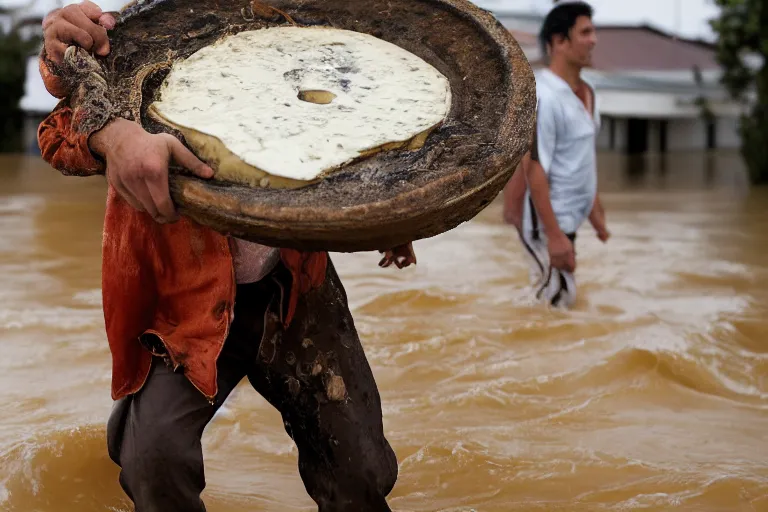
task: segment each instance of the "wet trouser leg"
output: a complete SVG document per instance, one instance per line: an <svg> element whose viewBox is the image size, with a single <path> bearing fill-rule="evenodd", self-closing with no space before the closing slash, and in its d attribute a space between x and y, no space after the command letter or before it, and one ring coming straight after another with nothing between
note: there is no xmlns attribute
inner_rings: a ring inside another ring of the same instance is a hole
<svg viewBox="0 0 768 512"><path fill-rule="evenodd" d="M200 496L205 486L205 482L201 439L204 429L232 391L248 372L253 351L244 350L244 340L229 336L217 361L218 393L214 405L184 376L182 369L175 372L159 357L154 358L148 379L139 392L116 402L108 422L107 437L110 458L121 467L120 484L135 506L137 512L204 512L205 508ZM237 305L233 327L244 314L244 310ZM152 339L155 351L160 352L164 349L158 339ZM272 290L260 284L252 286L264 292ZM266 307L270 297L262 297L262 312Z"/></svg>
<svg viewBox="0 0 768 512"><path fill-rule="evenodd" d="M116 402L108 427L109 456L121 467L120 482L139 512L203 512L205 508L200 497L205 485L201 439L204 428L237 384L247 375L254 388L282 413L286 430L299 449L299 471L308 493L316 501L320 512L343 511L390 511L385 498L394 485L397 475L396 458L383 433L380 397L351 318L343 288L331 264L326 282L321 289L308 293L300 299L293 322L288 330L284 330L280 321L291 278L283 267L261 283L238 287L234 322L217 365L219 391L215 404L211 405L181 372L174 372L156 357L150 375L140 392Z"/></svg>
<svg viewBox="0 0 768 512"><path fill-rule="evenodd" d="M558 269L551 266L546 236L542 232L520 231L519 235L530 264L530 279L534 289L536 299L548 302L551 306L568 308L572 307L576 300L577 290L574 273ZM575 244L576 234L565 234Z"/></svg>
<svg viewBox="0 0 768 512"><path fill-rule="evenodd" d="M271 307L264 320L265 332L256 363L247 376L254 388L281 412L286 430L296 443L299 453L299 471L308 492L318 505L320 512L345 511L387 512L391 510L385 499L395 484L398 469L395 455L384 435L379 392L356 331L343 288L331 264L324 287L300 299L296 312L296 317L287 331L281 331L277 311Z"/></svg>

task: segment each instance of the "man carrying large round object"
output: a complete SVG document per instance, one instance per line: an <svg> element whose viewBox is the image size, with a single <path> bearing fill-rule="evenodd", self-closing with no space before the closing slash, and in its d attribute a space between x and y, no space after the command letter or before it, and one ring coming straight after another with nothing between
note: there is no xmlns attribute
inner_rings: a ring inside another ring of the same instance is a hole
<svg viewBox="0 0 768 512"><path fill-rule="evenodd" d="M406 267L416 262L410 241L442 233L475 216L501 190L530 144L536 95L530 67L512 37L487 13L462 0L391 0L392 16L382 19L378 3L341 0L275 0L270 6L257 1L159 0L129 4L117 15L107 14L88 1L52 12L44 21L45 43L39 66L48 91L62 100L40 126L39 141L44 159L65 175L105 175L109 185L104 228L102 286L105 325L113 359L112 396L116 402L107 427L109 455L121 468L120 483L140 512L204 511L200 495L205 485L201 441L204 428L244 376L282 414L287 432L298 446L300 477L321 511L389 511L386 499L397 478L397 460L383 433L380 396L328 251L382 250L381 266Z"/></svg>

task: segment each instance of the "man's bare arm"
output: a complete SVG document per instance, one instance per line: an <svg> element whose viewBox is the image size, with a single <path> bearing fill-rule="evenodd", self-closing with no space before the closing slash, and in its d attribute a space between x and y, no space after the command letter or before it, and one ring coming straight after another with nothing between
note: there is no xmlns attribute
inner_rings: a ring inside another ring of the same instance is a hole
<svg viewBox="0 0 768 512"><path fill-rule="evenodd" d="M522 229L522 220L524 208L523 206L526 190L526 180L523 160L522 159L515 172L503 190L503 197L504 201L503 208L503 218L506 223L515 226L518 230ZM527 152L523 159L527 158Z"/></svg>
<svg viewBox="0 0 768 512"><path fill-rule="evenodd" d="M531 151L523 158L523 166L530 191L532 200L538 216L548 237L555 236L561 232L550 201L550 191L547 176L539 160L538 151L538 138L535 134Z"/></svg>
<svg viewBox="0 0 768 512"><path fill-rule="evenodd" d="M576 269L575 256L572 243L562 231L559 226L550 201L550 191L547 176L539 160L538 149L538 139L535 134L531 152L525 157L523 166L525 170L534 208L547 236L551 265L556 268L572 272Z"/></svg>
<svg viewBox="0 0 768 512"><path fill-rule="evenodd" d="M594 225L596 221L604 220L604 216L605 214L598 194L596 194L592 210L589 217L590 220Z"/></svg>
<svg viewBox="0 0 768 512"><path fill-rule="evenodd" d="M610 234L607 228L604 208L603 207L598 194L596 194L592 210L589 216L589 220L593 227L597 233L598 237L601 241L605 242L610 238Z"/></svg>
<svg viewBox="0 0 768 512"><path fill-rule="evenodd" d="M49 93L61 101L38 127L38 141L43 159L56 169L66 175L90 176L104 172L104 164L93 157L88 147L88 140L91 134L101 126L88 117L87 94L71 95L73 88L82 85L78 80L77 72L66 72L76 78L65 80L61 75L71 64L64 64L64 53L70 45L80 45L83 49L105 55L110 49L106 30L115 26L114 16L102 12L96 4L86 0L78 4L74 4L55 10L46 16L43 22L44 44L39 57L39 69L43 83Z"/></svg>
<svg viewBox="0 0 768 512"><path fill-rule="evenodd" d="M48 15L43 23L45 44L40 57L41 75L48 91L61 97L61 102L39 127L38 138L43 158L62 173L69 175L92 175L106 172L107 180L127 202L140 211L146 211L159 222L175 221L176 213L168 191L168 163L172 160L202 178L210 178L214 172L190 152L179 140L168 134L149 134L138 124L115 116L104 104L109 98L101 81L83 85L92 73L78 64L89 57L90 50L104 55L109 49L106 27L114 26L114 19L91 2L87 1L80 4L67 6ZM67 49L74 45L80 45L73 52ZM67 70L61 77L56 71Z"/></svg>

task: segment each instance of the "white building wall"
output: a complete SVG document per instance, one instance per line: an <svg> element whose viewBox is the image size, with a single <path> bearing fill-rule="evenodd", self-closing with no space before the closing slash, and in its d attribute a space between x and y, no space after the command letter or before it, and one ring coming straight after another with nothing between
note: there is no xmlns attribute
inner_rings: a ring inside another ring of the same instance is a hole
<svg viewBox="0 0 768 512"><path fill-rule="evenodd" d="M706 124L699 118L667 119L667 152L703 150L707 148L707 131ZM611 151L610 140L611 118L615 124L615 138L613 151L622 152L626 150L627 142L627 126L628 120L624 118L612 118L607 116L603 118L603 123L596 142L597 149L603 151ZM717 149L739 149L741 141L738 131L738 119L732 118L718 118L716 126L716 141ZM657 154L660 150L660 136L662 119L650 119L648 125L648 151Z"/></svg>
<svg viewBox="0 0 768 512"><path fill-rule="evenodd" d="M716 139L717 147L724 149L736 149L740 147L741 143L741 139L739 131L739 118L727 117L729 118L720 118L717 120Z"/></svg>
<svg viewBox="0 0 768 512"><path fill-rule="evenodd" d="M662 121L658 120L650 120L648 124L648 152L656 153L660 151L660 139L661 125Z"/></svg>
<svg viewBox="0 0 768 512"><path fill-rule="evenodd" d="M627 119L621 118L616 118L615 146L615 150L620 151L626 151L627 147L627 137L628 123Z"/></svg>
<svg viewBox="0 0 768 512"><path fill-rule="evenodd" d="M603 116L600 130L597 137L596 144L596 148L599 150L610 150L610 138L611 124L612 118L604 117Z"/></svg>
<svg viewBox="0 0 768 512"><path fill-rule="evenodd" d="M707 141L707 131L706 126L702 119L696 118L692 119L670 119L667 130L667 137L668 151L676 151L699 150L706 149Z"/></svg>
<svg viewBox="0 0 768 512"><path fill-rule="evenodd" d="M627 125L627 120L622 118L602 117L601 128L596 141L596 149L604 151L611 150L610 141L611 143L611 119L615 125L614 130L614 151L623 151L626 149Z"/></svg>
<svg viewBox="0 0 768 512"><path fill-rule="evenodd" d="M599 97L601 115L612 115L620 117L634 117L651 119L656 118L698 118L701 113L700 108L693 103L693 97L662 91L627 90L608 88L598 88L597 93ZM729 101L711 102L710 107L717 117L738 117L741 111L737 103Z"/></svg>
<svg viewBox="0 0 768 512"><path fill-rule="evenodd" d="M20 102L20 107L24 110L31 113L48 113L57 105L58 100L47 92L39 71L37 56L32 56L27 60L25 93Z"/></svg>

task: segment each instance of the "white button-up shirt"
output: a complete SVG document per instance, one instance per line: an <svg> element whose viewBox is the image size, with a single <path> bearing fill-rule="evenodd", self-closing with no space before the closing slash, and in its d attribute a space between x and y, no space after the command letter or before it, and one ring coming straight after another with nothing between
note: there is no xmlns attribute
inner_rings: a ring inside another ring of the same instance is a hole
<svg viewBox="0 0 768 512"><path fill-rule="evenodd" d="M545 68L536 71L537 95L537 133L539 162L547 175L549 183L551 204L561 230L567 234L575 233L591 212L597 190L596 157L596 138L600 128L600 121L596 96L593 108L594 114L589 112L582 101L572 90L568 83L549 69ZM531 231L535 226L531 210L530 192L525 200L524 229ZM539 220L538 229L543 229Z"/></svg>

